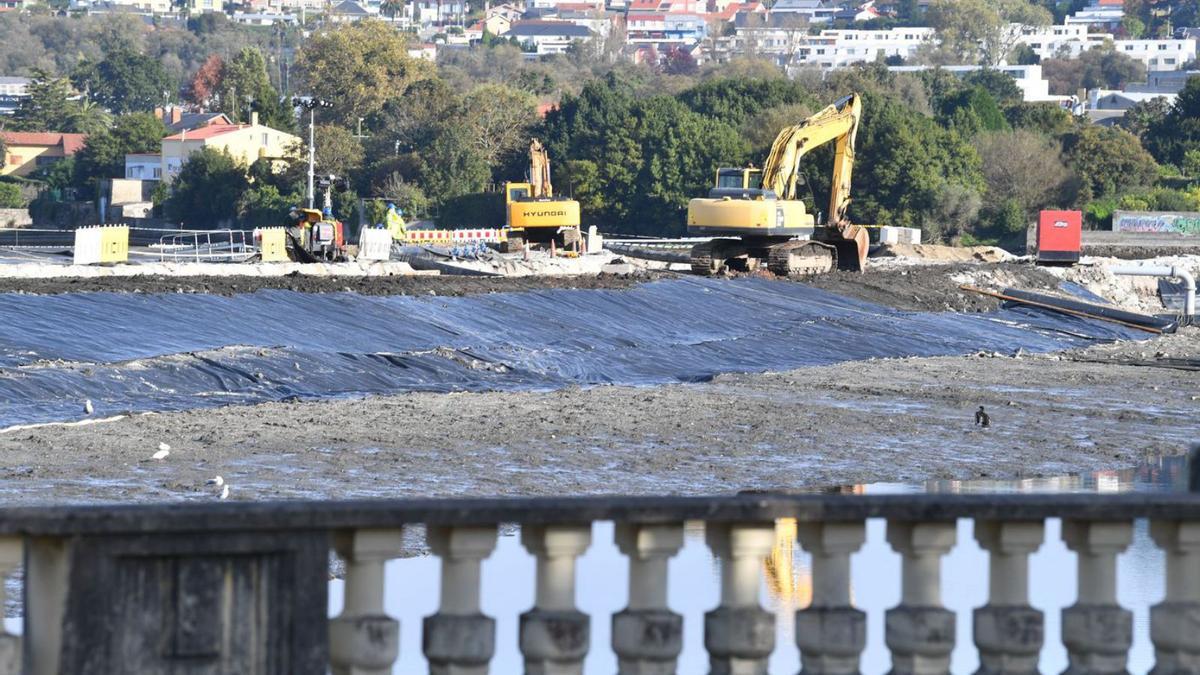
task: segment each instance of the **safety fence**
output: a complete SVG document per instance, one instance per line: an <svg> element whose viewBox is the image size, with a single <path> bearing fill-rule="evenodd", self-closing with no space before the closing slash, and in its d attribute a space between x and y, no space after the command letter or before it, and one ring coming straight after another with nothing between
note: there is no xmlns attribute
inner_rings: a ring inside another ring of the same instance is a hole
<svg viewBox="0 0 1200 675"><path fill-rule="evenodd" d="M684 524L701 525L720 570L720 601L703 616L703 642L713 673L763 673L776 646L775 615L760 607L760 585L777 541L777 523L788 518L795 541L811 555L811 603L795 613L795 638L805 673L856 673L867 638L867 615L854 605L850 588L852 556L864 544L867 519L886 519L886 541L900 557L900 604L886 611L883 625L893 673L948 673L955 642L955 613L943 606L941 561L956 545L956 521L971 520L976 541L987 553L988 602L970 617L982 673L1032 673L1043 645L1045 615L1030 604L1030 555L1043 545L1047 519L1061 519L1062 542L1076 555L1077 601L1061 613L1062 637L1072 673L1123 673L1135 630L1131 612L1117 603L1117 555L1130 545L1136 521L1145 521L1165 561L1157 573L1165 585L1165 601L1152 608L1148 630L1156 655L1155 673L1191 673L1200 661L1195 618L1200 615L1200 497L1193 494L837 495L763 493L723 497L471 499L346 502L230 503L0 509L0 572L11 575L24 560L24 636L0 635L0 673L198 672L388 673L398 657L401 631L419 631L421 649L432 673L486 673L496 650L496 621L481 611L482 563L496 548L499 529L519 523L521 544L537 559L532 607L519 615L518 645L528 673L578 673L590 649L592 621L611 622L611 646L621 674L673 673L683 646L684 618L667 605L670 562L684 543ZM607 583L600 577L577 578L576 561L590 546L595 521L614 521L615 544L628 559L628 607L610 616L587 616L575 605L578 585ZM440 579L405 578L404 585L440 584L440 607L418 626L400 624L385 613L385 562L414 554L413 534L440 560ZM342 612L328 620L329 551L339 556L345 585ZM1072 578L1071 569L1054 569L1057 584Z"/></svg>
<svg viewBox="0 0 1200 675"><path fill-rule="evenodd" d="M254 243L253 233L240 230L223 229L175 233L161 237L157 245L160 261L181 262L242 262L258 254L258 248ZM271 228L277 229L282 233L282 228Z"/></svg>

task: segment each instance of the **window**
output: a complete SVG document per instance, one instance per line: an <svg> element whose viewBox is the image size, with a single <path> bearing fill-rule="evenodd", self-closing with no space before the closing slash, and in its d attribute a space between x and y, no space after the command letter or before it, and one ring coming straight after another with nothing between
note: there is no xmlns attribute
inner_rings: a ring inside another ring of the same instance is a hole
<svg viewBox="0 0 1200 675"><path fill-rule="evenodd" d="M1166 65L1175 65L1176 63L1176 59L1174 58L1165 58L1162 62Z"/></svg>
<svg viewBox="0 0 1200 675"><path fill-rule="evenodd" d="M269 134L265 132L263 133L262 134L262 146L266 147L269 143Z"/></svg>
<svg viewBox="0 0 1200 675"><path fill-rule="evenodd" d="M38 167L45 167L54 164L63 158L62 157L54 156L37 156L35 160L35 165Z"/></svg>
<svg viewBox="0 0 1200 675"><path fill-rule="evenodd" d="M1168 46L1169 45L1164 44L1160 44L1159 46L1158 44L1158 50L1161 51L1166 51Z"/></svg>

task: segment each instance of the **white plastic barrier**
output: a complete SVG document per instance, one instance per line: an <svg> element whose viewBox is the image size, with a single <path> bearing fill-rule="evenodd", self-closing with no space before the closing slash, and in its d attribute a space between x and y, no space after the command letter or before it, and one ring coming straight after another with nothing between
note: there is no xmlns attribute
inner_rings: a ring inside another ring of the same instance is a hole
<svg viewBox="0 0 1200 675"><path fill-rule="evenodd" d="M79 265L126 262L128 258L129 236L129 226L115 225L81 227L75 231L74 264Z"/></svg>
<svg viewBox="0 0 1200 675"><path fill-rule="evenodd" d="M921 244L921 229L889 226L882 226L880 229L880 244L902 244L917 245Z"/></svg>
<svg viewBox="0 0 1200 675"><path fill-rule="evenodd" d="M360 231L358 259L366 261L385 261L390 258L392 241L391 233L385 229L363 227Z"/></svg>

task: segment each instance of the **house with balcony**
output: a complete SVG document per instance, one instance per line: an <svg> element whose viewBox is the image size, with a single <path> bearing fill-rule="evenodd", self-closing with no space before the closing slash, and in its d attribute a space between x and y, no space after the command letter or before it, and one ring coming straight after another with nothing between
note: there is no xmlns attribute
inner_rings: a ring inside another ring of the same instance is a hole
<svg viewBox="0 0 1200 675"><path fill-rule="evenodd" d="M1120 27L1124 18L1124 0L1093 0L1089 5L1065 18L1065 23L1069 25L1078 25L1111 31Z"/></svg>
<svg viewBox="0 0 1200 675"><path fill-rule="evenodd" d="M1113 44L1116 51L1141 62L1151 71L1169 70L1177 70L1194 61L1197 56L1197 44L1195 40L1187 39L1150 39L1148 40L1115 40Z"/></svg>
<svg viewBox="0 0 1200 675"><path fill-rule="evenodd" d="M84 146L87 136L83 134L48 132L26 132L0 131L0 137L4 143L4 162L0 169L0 175L25 176L72 156Z"/></svg>

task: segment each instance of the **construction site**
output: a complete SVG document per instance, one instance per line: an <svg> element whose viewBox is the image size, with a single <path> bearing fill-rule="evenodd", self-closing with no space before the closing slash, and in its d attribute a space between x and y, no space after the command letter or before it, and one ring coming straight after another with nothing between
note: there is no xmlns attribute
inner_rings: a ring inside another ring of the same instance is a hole
<svg viewBox="0 0 1200 675"><path fill-rule="evenodd" d="M684 238L622 237L583 227L579 203L554 193L547 150L534 138L525 180L504 185L505 227L447 230L410 227L392 208L385 223L352 234L326 210L294 209L283 227L240 231L152 231L116 225L57 232L15 228L0 232L0 395L0 446L9 458L10 500L202 499L214 471L233 484L232 498L612 492L678 493L950 478L1039 476L1128 465L1185 448L1200 401L1193 379L1200 365L1194 274L1200 271L1200 236L1149 231L1084 232L1078 211L1043 211L1024 251L920 244L920 230L856 225L847 216L861 101L853 94L780 133L761 167L720 168L709 194L691 199ZM834 149L828 207L815 202L804 170L806 154L826 144ZM171 447L171 462L145 462L159 443Z"/></svg>

